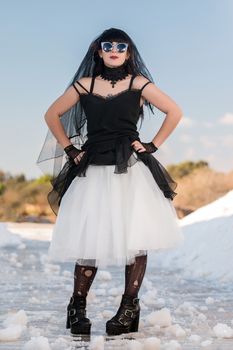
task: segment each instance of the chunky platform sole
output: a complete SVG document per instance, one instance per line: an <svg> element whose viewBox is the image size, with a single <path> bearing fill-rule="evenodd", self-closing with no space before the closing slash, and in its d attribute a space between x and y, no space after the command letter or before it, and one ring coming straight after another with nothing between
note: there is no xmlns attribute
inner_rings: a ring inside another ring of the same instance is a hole
<svg viewBox="0 0 233 350"><path fill-rule="evenodd" d="M137 332L139 327L140 311L139 311L136 317L133 321L129 327L125 326L120 323L116 324L115 325L109 322L106 323L106 333L111 336L116 335L118 335L126 333Z"/></svg>
<svg viewBox="0 0 233 350"><path fill-rule="evenodd" d="M79 335L89 335L91 331L91 323L82 323L82 320L80 320L80 323L78 322L74 324L71 325L69 315L67 315L66 325L66 329L71 329L71 334Z"/></svg>

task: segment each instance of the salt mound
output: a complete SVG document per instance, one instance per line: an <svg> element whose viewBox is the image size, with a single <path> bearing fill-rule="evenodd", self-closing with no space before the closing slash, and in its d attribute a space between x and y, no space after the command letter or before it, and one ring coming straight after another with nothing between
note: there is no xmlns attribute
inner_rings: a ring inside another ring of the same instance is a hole
<svg viewBox="0 0 233 350"><path fill-rule="evenodd" d="M233 281L233 194L233 190L222 197L188 215L180 221L185 238L182 245L171 251L162 251L155 254L153 258L157 259L157 264L168 270L174 270L178 268L183 270L183 274L189 278L196 278L217 279L221 281Z"/></svg>
<svg viewBox="0 0 233 350"><path fill-rule="evenodd" d="M17 246L21 244L21 240L19 236L16 234L11 233L7 228L7 224L5 223L0 223L0 247L15 246Z"/></svg>

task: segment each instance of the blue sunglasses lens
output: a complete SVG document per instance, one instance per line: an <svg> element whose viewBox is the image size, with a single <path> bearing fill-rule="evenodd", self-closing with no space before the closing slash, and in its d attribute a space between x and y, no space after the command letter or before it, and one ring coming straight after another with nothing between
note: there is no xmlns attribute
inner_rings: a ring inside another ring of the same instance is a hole
<svg viewBox="0 0 233 350"><path fill-rule="evenodd" d="M111 42L105 42L101 43L101 44L103 51L108 52L112 51L113 46ZM117 51L120 52L125 52L127 50L127 46L129 46L125 43L118 43L117 46Z"/></svg>
<svg viewBox="0 0 233 350"><path fill-rule="evenodd" d="M127 49L127 45L123 43L119 43L117 46L118 51L121 52L125 52Z"/></svg>
<svg viewBox="0 0 233 350"><path fill-rule="evenodd" d="M112 44L107 42L106 42L102 44L102 47L103 51L108 52L110 52L112 49Z"/></svg>

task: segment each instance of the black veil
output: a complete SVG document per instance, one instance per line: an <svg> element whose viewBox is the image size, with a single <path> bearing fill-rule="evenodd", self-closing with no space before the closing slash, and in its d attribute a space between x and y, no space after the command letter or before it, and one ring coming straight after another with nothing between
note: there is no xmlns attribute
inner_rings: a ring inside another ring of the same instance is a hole
<svg viewBox="0 0 233 350"><path fill-rule="evenodd" d="M126 32L116 28L111 28L106 30L95 38L91 43L86 54L72 79L69 83L65 91L76 81L83 77L97 76L102 72L103 66L103 59L99 56L98 51L101 47L101 41L122 41L127 42L130 55L126 65L129 74L142 75L154 83L153 79L137 49L136 45ZM48 130L43 145L36 163L43 173L50 175L55 178L60 172L65 163L68 159L61 145L57 141L49 128ZM73 144L80 149L87 139L86 116L81 104L79 101L67 111L60 116L60 120L66 133L72 144ZM144 101L144 105L154 114L153 107L148 101ZM139 115L142 123L144 116L144 112L142 107Z"/></svg>

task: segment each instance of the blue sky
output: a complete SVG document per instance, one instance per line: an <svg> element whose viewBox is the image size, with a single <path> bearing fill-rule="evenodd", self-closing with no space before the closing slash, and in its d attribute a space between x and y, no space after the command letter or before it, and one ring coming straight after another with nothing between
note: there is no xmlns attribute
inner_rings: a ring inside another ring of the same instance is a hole
<svg viewBox="0 0 233 350"><path fill-rule="evenodd" d="M119 0L113 4L106 0L90 1L44 1L15 1L1 2L0 25L1 63L0 68L1 78L0 82L1 96L1 133L0 138L1 156L0 169L16 174L24 173L28 179L43 175L36 162L47 132L47 126L44 120L44 115L50 104L63 93L78 67L92 40L104 30L111 27L116 27L124 30L131 36L153 77L156 85L177 102L184 112L184 117L170 136L161 146L157 156L164 165L187 160L207 160L213 169L223 172L233 170L233 101L232 97L233 87L233 43L232 39L233 25L233 1L199 0L148 0L144 1L134 0L125 1ZM151 140L159 129L165 115L157 110L156 115L148 116L140 132L141 139L146 142Z"/></svg>

